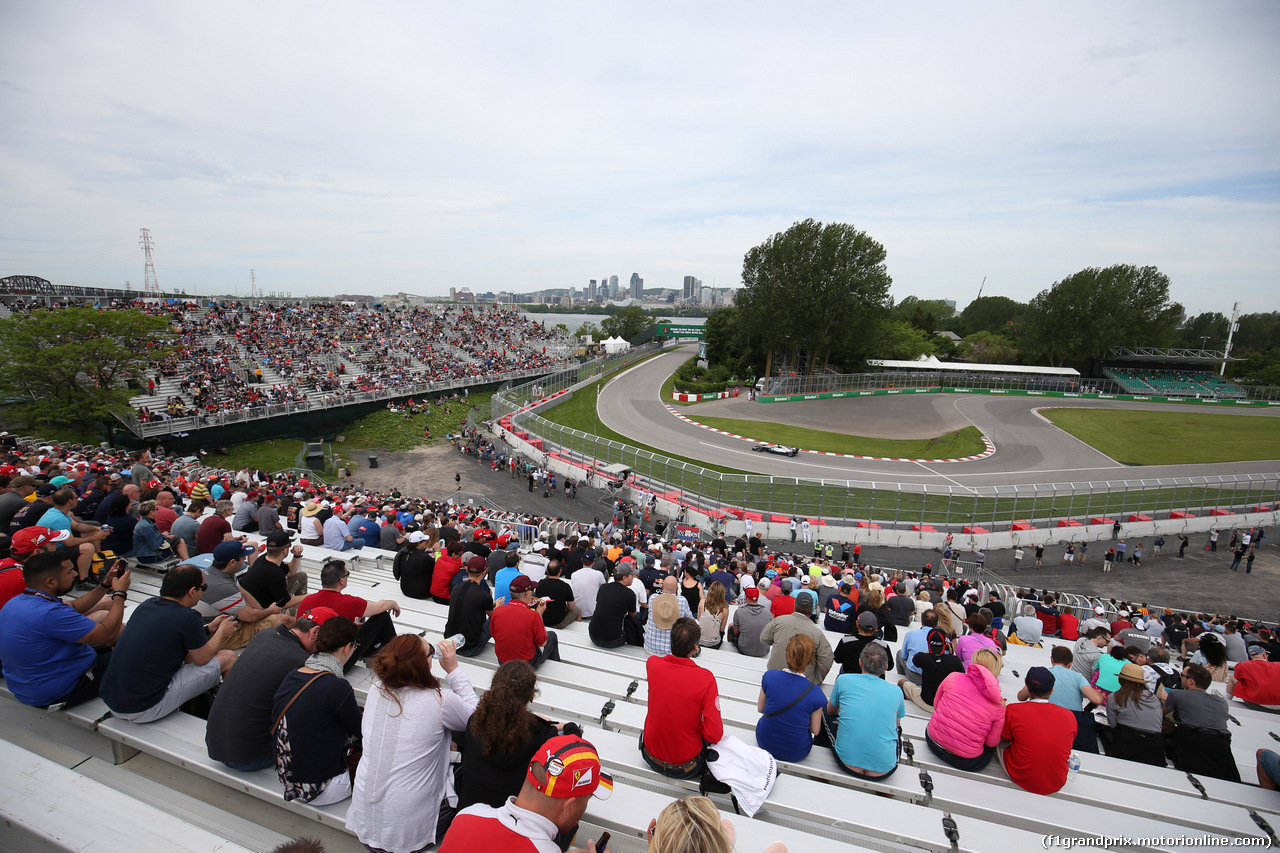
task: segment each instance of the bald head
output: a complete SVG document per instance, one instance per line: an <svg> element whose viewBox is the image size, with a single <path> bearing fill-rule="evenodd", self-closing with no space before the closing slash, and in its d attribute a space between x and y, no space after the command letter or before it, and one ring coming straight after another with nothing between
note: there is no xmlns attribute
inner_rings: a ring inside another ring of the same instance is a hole
<svg viewBox="0 0 1280 853"><path fill-rule="evenodd" d="M139 499L140 491L137 485L131 483L124 486L121 492L126 495L131 501Z"/></svg>
<svg viewBox="0 0 1280 853"><path fill-rule="evenodd" d="M662 580L662 592L668 594L676 594L678 591L678 582L676 578L672 577L668 577Z"/></svg>

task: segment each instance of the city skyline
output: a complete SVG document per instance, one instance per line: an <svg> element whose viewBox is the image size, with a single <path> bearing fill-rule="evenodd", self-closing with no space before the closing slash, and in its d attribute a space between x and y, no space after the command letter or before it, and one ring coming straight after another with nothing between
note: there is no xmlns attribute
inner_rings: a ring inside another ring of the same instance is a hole
<svg viewBox="0 0 1280 853"><path fill-rule="evenodd" d="M0 144L0 276L29 273L60 284L143 288L139 228L150 228L159 287L207 293L248 292L251 268L261 291L315 294L581 287L608 267L672 288L694 269L704 281L735 288L745 252L801 219L851 223L885 245L893 297L971 301L978 291L1025 301L1081 268L1124 263L1158 266L1189 313L1280 310L1280 180L1277 76L1280 6L1255 0L1225 6L1141 1L1121 6L1088 0L1064 9L994 1L928 10L826 2L796 10L758 3L636 9L574 3L547 9L393 3L361 10L334 3L194 7L125 0L109 7L75 0L63 5L6 3L0 38L0 87L11 132ZM581 53L582 44L610 44L609 51Z"/></svg>

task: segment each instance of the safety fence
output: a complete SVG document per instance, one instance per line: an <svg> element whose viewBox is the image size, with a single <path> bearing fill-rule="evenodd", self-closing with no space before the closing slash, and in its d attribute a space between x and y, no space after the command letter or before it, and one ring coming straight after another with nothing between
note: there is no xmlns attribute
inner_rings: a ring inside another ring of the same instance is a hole
<svg viewBox="0 0 1280 853"><path fill-rule="evenodd" d="M583 462L593 469L620 464L634 471L635 481L646 492L667 494L672 502L704 508L712 518L754 516L757 522L788 523L793 516L872 529L891 528L933 533L938 528L971 534L1024 531L1028 543L1038 528L1071 528L1061 532L1079 539L1101 539L1115 521L1144 523L1162 519L1275 511L1280 495L1280 473L1271 473L968 487L867 480L798 478L720 472L698 464L553 423L537 413L563 401L589 382L567 371L493 396L494 421L510 416L514 434L538 440L543 454L554 452Z"/></svg>

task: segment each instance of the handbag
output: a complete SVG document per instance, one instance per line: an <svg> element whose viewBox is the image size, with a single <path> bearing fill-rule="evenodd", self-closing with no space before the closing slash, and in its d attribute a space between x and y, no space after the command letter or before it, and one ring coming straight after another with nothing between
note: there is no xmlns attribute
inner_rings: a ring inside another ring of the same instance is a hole
<svg viewBox="0 0 1280 853"><path fill-rule="evenodd" d="M763 713L763 716L770 718L780 716L793 708L801 702L804 698L808 696L812 688L812 682L807 682L808 687L801 693L793 701L783 708L776 711Z"/></svg>

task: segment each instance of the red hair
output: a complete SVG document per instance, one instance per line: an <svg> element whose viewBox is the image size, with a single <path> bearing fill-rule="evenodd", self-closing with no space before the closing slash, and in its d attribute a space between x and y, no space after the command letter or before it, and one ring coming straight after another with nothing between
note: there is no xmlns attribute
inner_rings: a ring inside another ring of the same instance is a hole
<svg viewBox="0 0 1280 853"><path fill-rule="evenodd" d="M421 637L411 634L401 634L387 644L370 662L371 668L380 681L383 695L392 700L400 707L400 701L396 692L405 689L440 689L440 683L431 670L430 658Z"/></svg>

